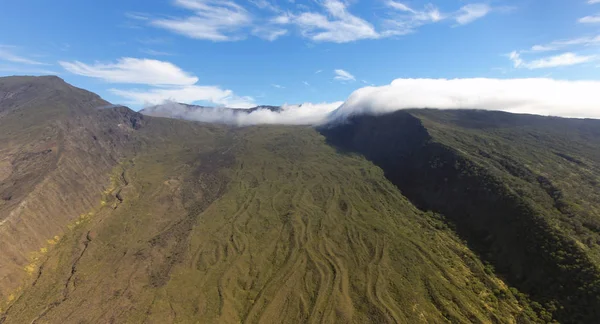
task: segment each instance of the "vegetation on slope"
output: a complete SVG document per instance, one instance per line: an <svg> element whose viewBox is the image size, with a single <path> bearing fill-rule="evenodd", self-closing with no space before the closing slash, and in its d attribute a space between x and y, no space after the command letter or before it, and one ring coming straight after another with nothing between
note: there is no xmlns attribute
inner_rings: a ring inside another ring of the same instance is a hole
<svg viewBox="0 0 600 324"><path fill-rule="evenodd" d="M0 323L84 322L249 322L460 323L597 322L599 309L598 244L598 128L595 121L579 121L487 112L443 112L424 110L400 112L384 117L356 117L352 122L319 131L305 127L264 127L234 128L142 116L124 107L114 107L89 92L69 86L57 78L0 78L0 250Z"/></svg>
<svg viewBox="0 0 600 324"><path fill-rule="evenodd" d="M47 255L32 285L21 294L5 313L4 323L39 322L212 322L216 323L333 322L349 323L494 322L536 321L536 316L525 300L520 302L436 216L418 211L384 176L381 170L361 157L341 154L327 144L315 129L300 127L259 127L233 129L165 119L147 118L143 127L136 132L135 152L113 171L113 182L101 204L80 220L74 226Z"/></svg>
<svg viewBox="0 0 600 324"><path fill-rule="evenodd" d="M107 175L127 151L128 138L144 117L127 109L99 110L108 103L95 94L73 87L56 77L0 77L0 251L0 299L10 299L11 292L22 284L25 269L30 272L34 271L41 255L48 249L50 242L64 231L68 222L72 221L98 201L98 194L107 183Z"/></svg>
<svg viewBox="0 0 600 324"><path fill-rule="evenodd" d="M432 210L443 214L450 220L460 235L512 285L531 296L546 308L542 313L547 321L551 312L561 322L586 323L597 322L600 317L600 275L591 253L578 242L578 237L556 225L556 217L567 216L573 222L592 222L594 217L561 212L563 205L555 203L557 198L568 205L559 189L546 177L550 174L562 175L564 171L554 172L549 166L566 169L573 161L565 161L552 165L553 157L562 157L572 153L557 145L568 141L572 148L596 145L589 142L599 143L600 137L590 136L583 144L564 134L577 129L570 124L578 122L561 119L551 120L557 125L551 125L542 117L522 116L491 112L443 112L427 110L417 110L410 112L398 112L384 116L359 116L344 124L322 130L330 142L343 149L361 153L383 168L387 176L411 201L424 210ZM544 173L537 174L518 162L517 158L551 150L551 159L536 164L544 166ZM526 141L521 134L523 123L532 126L537 134L537 140ZM596 193L579 196L581 200L593 206ZM588 155L587 163L592 164L593 155ZM542 133L547 137L546 141L539 140ZM579 183L570 183L570 188L576 188ZM511 140L496 135L501 132Z"/></svg>

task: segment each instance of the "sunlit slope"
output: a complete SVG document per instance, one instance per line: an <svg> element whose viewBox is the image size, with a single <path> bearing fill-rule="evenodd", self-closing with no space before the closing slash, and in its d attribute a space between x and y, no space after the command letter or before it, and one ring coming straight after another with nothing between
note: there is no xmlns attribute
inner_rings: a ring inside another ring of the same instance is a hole
<svg viewBox="0 0 600 324"><path fill-rule="evenodd" d="M336 152L314 129L293 127L257 127L241 129L228 129L162 119L150 119L137 135L140 141L135 154L114 169L111 187L95 208L71 225L71 229L48 254L33 282L6 311L5 323L37 323L54 322L77 323L127 322L278 323L354 323L515 322L518 318L526 322L531 312L526 305L518 303L509 290L434 215L420 213L384 176L382 171L362 157Z"/></svg>
<svg viewBox="0 0 600 324"><path fill-rule="evenodd" d="M40 257L65 230L66 225L97 202L103 189L108 183L108 174L129 149L131 135L142 123L142 116L126 108L114 109L98 109L109 104L95 94L69 85L57 77L1 77L0 83L0 300L14 298L14 291L21 286L28 273L35 271Z"/></svg>

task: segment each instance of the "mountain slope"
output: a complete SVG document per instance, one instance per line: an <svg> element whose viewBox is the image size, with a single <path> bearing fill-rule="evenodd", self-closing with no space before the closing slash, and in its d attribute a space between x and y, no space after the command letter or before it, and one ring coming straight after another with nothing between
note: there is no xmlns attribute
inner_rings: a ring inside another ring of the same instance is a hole
<svg viewBox="0 0 600 324"><path fill-rule="evenodd" d="M73 228L50 254L35 282L8 311L7 323L28 321L113 322L187 322L197 320L212 322L379 322L500 321L526 316L516 300L500 280L486 273L484 267L464 245L436 220L418 211L384 178L380 170L361 158L341 155L327 145L315 130L308 128L268 127L221 130L197 126L206 134L171 142L155 143L115 170L114 190L104 199L105 203ZM165 120L149 120L142 132L153 132L154 124L173 123Z"/></svg>
<svg viewBox="0 0 600 324"><path fill-rule="evenodd" d="M352 323L529 323L534 322L597 323L600 301L597 236L598 122L526 116L492 112L419 110L398 112L384 116L355 116L346 122L319 129L307 127L261 126L242 128L144 116L123 107L112 106L95 95L70 86L56 78L0 78L0 127L2 157L0 185L0 248L8 252L0 256L0 323L197 322L220 323L329 322Z"/></svg>
<svg viewBox="0 0 600 324"><path fill-rule="evenodd" d="M12 291L20 286L27 272L34 272L38 262L50 243L63 233L67 224L96 203L98 195L108 183L106 175L118 163L126 149L128 139L143 117L126 109L100 110L96 108L109 104L95 94L72 87L57 77L10 77L0 79L0 251L0 299L10 299Z"/></svg>
<svg viewBox="0 0 600 324"><path fill-rule="evenodd" d="M562 322L596 323L600 317L600 274L597 257L598 190L597 186L600 142L599 121L574 120L478 111L453 111L416 110L398 112L383 116L357 116L345 123L322 130L329 142L342 149L363 154L384 170L388 179L398 186L411 201L422 209L442 213L451 221L457 231L482 258L493 265L509 284L530 295Z"/></svg>
<svg viewBox="0 0 600 324"><path fill-rule="evenodd" d="M10 217L10 230L21 231L20 241L34 240L29 246L7 240L7 231L0 234L7 246L40 249L38 239L53 234L24 271L18 259L2 261L11 277L24 278L19 289L9 291L2 302L1 323L44 322L240 322L446 322L526 322L538 320L527 299L506 287L435 214L420 211L384 176L383 171L362 157L335 151L315 129L304 127L263 127L235 128L140 116L124 108L101 109L83 109L75 114L59 114L58 125L63 123L64 149L55 167L42 174L41 186L24 193L26 202L42 196L51 206ZM83 149L91 139L108 145Z"/></svg>

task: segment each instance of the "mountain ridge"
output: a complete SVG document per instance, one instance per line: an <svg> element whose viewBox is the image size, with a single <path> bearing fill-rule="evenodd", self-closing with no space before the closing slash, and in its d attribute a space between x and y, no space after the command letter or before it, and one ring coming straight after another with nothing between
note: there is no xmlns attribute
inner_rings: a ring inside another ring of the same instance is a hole
<svg viewBox="0 0 600 324"><path fill-rule="evenodd" d="M0 246L11 253L0 258L0 323L43 322L284 322L458 322L505 323L592 322L598 319L598 274L600 241L597 229L600 168L598 121L583 121L476 111L408 110L380 116L360 115L327 127L285 126L238 127L148 116L97 99L94 95L53 80L34 79L46 89L40 93L27 91L22 101L0 102L0 112L10 110L0 121L0 137L14 144L0 144L0 152L7 158L0 163L0 221L24 200L31 208L9 219L8 226L0 226ZM7 80L0 78L0 94L6 91Z"/></svg>

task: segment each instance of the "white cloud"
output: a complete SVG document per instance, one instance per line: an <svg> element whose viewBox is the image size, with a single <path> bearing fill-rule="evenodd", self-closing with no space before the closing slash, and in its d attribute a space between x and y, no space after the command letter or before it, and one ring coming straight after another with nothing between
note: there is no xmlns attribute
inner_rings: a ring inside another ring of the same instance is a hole
<svg viewBox="0 0 600 324"><path fill-rule="evenodd" d="M595 4L600 3L600 0L588 0L588 4Z"/></svg>
<svg viewBox="0 0 600 324"><path fill-rule="evenodd" d="M549 79L495 79L475 78L473 79L397 79L389 85L378 87L365 87L354 92L339 109L332 114L330 119L344 118L350 115L363 113L378 114L404 109L417 108L462 109L473 109L496 110L518 113L527 113L568 117L583 117L600 118L600 81L564 81Z"/></svg>
<svg viewBox="0 0 600 324"><path fill-rule="evenodd" d="M0 45L0 60L6 61L14 63L30 65L47 65L47 64L34 60L25 57L14 53L16 47L4 45Z"/></svg>
<svg viewBox="0 0 600 324"><path fill-rule="evenodd" d="M458 12L455 19L458 24L463 25L470 23L487 15L492 9L489 5L485 4L470 4L462 7Z"/></svg>
<svg viewBox="0 0 600 324"><path fill-rule="evenodd" d="M147 59L130 58L129 57L118 59L117 63L111 63L105 64L101 63L97 63L90 65L77 61L73 62L58 62L62 67L72 73L84 76L102 79L108 82L115 83L127 83L153 85L194 85L198 80L198 78L184 71L175 65L169 62Z"/></svg>
<svg viewBox="0 0 600 324"><path fill-rule="evenodd" d="M272 84L271 86L276 88L279 89L285 89L285 87L281 85L277 84Z"/></svg>
<svg viewBox="0 0 600 324"><path fill-rule="evenodd" d="M271 19L270 22L276 24L288 24L292 21L293 17L291 14L287 13L283 14Z"/></svg>
<svg viewBox="0 0 600 324"><path fill-rule="evenodd" d="M599 59L599 56L595 55L591 55L585 56L569 52L558 55L547 57L542 58L530 61L526 61L522 59L520 53L515 51L511 53L510 52L509 57L513 62L515 68L539 69L546 68L551 68L565 66L569 66L581 64L591 62Z"/></svg>
<svg viewBox="0 0 600 324"><path fill-rule="evenodd" d="M198 78L169 62L148 59L126 58L121 58L116 63L88 65L80 62L58 62L69 72L80 75L104 80L111 83L121 83L146 85L144 89L109 89L110 92L125 99L127 104L136 105L152 104L156 105L168 100L172 100L185 103L192 103L200 101L208 102L218 105L230 106L243 108L255 106L253 98L236 96L231 90L225 90L215 86L197 85Z"/></svg>
<svg viewBox="0 0 600 324"><path fill-rule="evenodd" d="M434 5L428 4L421 10L414 9L403 3L396 1L388 0L386 3L388 7L400 12L400 14L392 13L388 19L384 20L384 25L388 29L380 33L383 36L403 35L413 33L417 28L427 24L437 23L448 20L453 20L460 25L465 25L470 23L487 15L494 10L502 11L508 8L493 8L487 4L479 3L468 4L453 12L443 13Z"/></svg>
<svg viewBox="0 0 600 324"><path fill-rule="evenodd" d="M553 41L547 44L540 45L536 45L532 46L530 50L520 51L524 53L529 52L536 52L553 51L571 47L584 46L600 45L600 35L595 36L587 36L569 39L566 39Z"/></svg>
<svg viewBox="0 0 600 324"><path fill-rule="evenodd" d="M241 125L270 124L287 124L318 125L326 122L344 118L356 114L382 114L404 109L425 108L450 109L477 109L569 117L577 117L600 118L600 81L566 81L544 78L522 79L496 79L475 78L469 79L396 79L389 85L378 87L365 87L354 91L345 102L295 105L284 105L281 111L273 111L266 109L260 109L251 112L222 109L193 109L177 104L169 103L153 109L151 114L169 117L174 117L207 122L214 122ZM216 92L212 96L217 97L229 94Z"/></svg>
<svg viewBox="0 0 600 324"><path fill-rule="evenodd" d="M356 1L338 0L315 0L316 7L295 3L295 10L284 11L271 0L247 0L255 7L250 10L232 0L174 0L175 5L191 11L191 15L158 18L138 13L128 13L127 16L132 20L145 21L154 26L197 39L217 41L232 41L241 40L250 34L271 41L288 34L288 30L280 27L284 25L292 25L297 27L301 36L316 42L325 42L344 43L367 39L378 39L411 33L423 25L451 19L462 25L472 22L499 8L493 8L486 4L480 3L468 4L453 12L443 13L434 5L428 4L421 10L416 10L401 2L392 0L384 0L387 8L387 17L380 19L377 11L382 9L377 3L374 7L374 23L350 12L349 6ZM253 15L249 12L258 10L268 12L267 16Z"/></svg>
<svg viewBox="0 0 600 324"><path fill-rule="evenodd" d="M340 81L355 81L356 79L352 74L344 70L340 69L335 69L337 70L334 70L335 75L334 79Z"/></svg>
<svg viewBox="0 0 600 324"><path fill-rule="evenodd" d="M140 49L140 53L141 51L142 53L154 56L171 56L174 54L167 52L150 49Z"/></svg>
<svg viewBox="0 0 600 324"><path fill-rule="evenodd" d="M446 17L437 7L431 4L426 5L423 10L416 10L403 3L395 1L387 1L386 3L389 8L402 12L399 14L392 13L389 19L384 20L384 25L387 29L381 33L384 36L388 36L403 35L412 33L419 27L427 24L439 22L445 19Z"/></svg>
<svg viewBox="0 0 600 324"><path fill-rule="evenodd" d="M546 45L534 45L533 47L532 45L531 51L535 52L552 51L557 49L557 48L552 46Z"/></svg>
<svg viewBox="0 0 600 324"><path fill-rule="evenodd" d="M126 104L137 105L155 105L160 104L168 100L190 104L197 102L209 102L217 105L240 108L247 108L256 106L252 97L238 97L230 90L224 90L218 87L214 86L187 85L187 86L168 88L153 88L145 90L137 89L126 90L116 89L109 89L110 92L127 100Z"/></svg>
<svg viewBox="0 0 600 324"><path fill-rule="evenodd" d="M290 15L277 17L276 21L283 24L292 23L299 27L303 36L317 42L327 42L344 43L364 39L375 39L381 37L372 24L348 12L347 6L344 2L336 0L324 0L321 4L328 15L312 12L305 12L296 16Z"/></svg>
<svg viewBox="0 0 600 324"><path fill-rule="evenodd" d="M278 13L282 11L281 10L277 5L266 0L248 0L249 2L253 4L257 7L261 9L265 9L274 12Z"/></svg>
<svg viewBox="0 0 600 324"><path fill-rule="evenodd" d="M323 123L331 112L337 109L344 102L325 103L317 104L307 103L300 105L286 105L282 106L280 111L272 111L268 109L258 109L250 112L219 108L207 108L193 109L176 103L170 102L157 107L153 107L144 113L156 116L167 117L173 117L204 122L233 124L239 126L265 124L313 125Z"/></svg>
<svg viewBox="0 0 600 324"><path fill-rule="evenodd" d="M392 8L398 10L407 12L416 13L416 11L404 4L396 1L387 1L387 5Z"/></svg>
<svg viewBox="0 0 600 324"><path fill-rule="evenodd" d="M580 23L593 24L600 23L600 14L598 15L586 16L579 19L578 22Z"/></svg>
<svg viewBox="0 0 600 324"><path fill-rule="evenodd" d="M199 39L217 41L230 41L239 39L244 37L240 34L241 28L251 25L252 18L246 9L232 1L214 0L175 0L175 4L183 8L194 11L194 16L176 18L156 19L152 20L151 24L192 38Z"/></svg>
<svg viewBox="0 0 600 324"><path fill-rule="evenodd" d="M144 13L136 12L127 12L129 13L125 13L125 16L130 19L144 21L146 21L150 19L149 15L148 15Z"/></svg>
<svg viewBox="0 0 600 324"><path fill-rule="evenodd" d="M252 33L256 36L263 39L270 41L274 41L281 37L286 35L289 32L285 29L284 29L272 26L261 26L253 29Z"/></svg>

